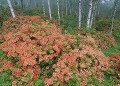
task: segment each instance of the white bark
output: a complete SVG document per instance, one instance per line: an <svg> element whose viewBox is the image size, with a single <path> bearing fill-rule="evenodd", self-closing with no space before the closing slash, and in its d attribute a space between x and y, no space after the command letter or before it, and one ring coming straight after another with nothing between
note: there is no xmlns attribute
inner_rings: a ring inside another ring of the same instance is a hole
<svg viewBox="0 0 120 86"><path fill-rule="evenodd" d="M66 17L67 15L67 0L66 1Z"/></svg>
<svg viewBox="0 0 120 86"><path fill-rule="evenodd" d="M59 6L59 1L57 0L58 12L58 14L59 24L60 26L60 17Z"/></svg>
<svg viewBox="0 0 120 86"><path fill-rule="evenodd" d="M50 1L48 0L48 3L49 11L50 21L51 19L51 10L50 5Z"/></svg>
<svg viewBox="0 0 120 86"><path fill-rule="evenodd" d="M93 0L90 0L89 6L89 10L87 20L87 24L86 29L89 29L90 27L90 21L92 10L92 4Z"/></svg>
<svg viewBox="0 0 120 86"><path fill-rule="evenodd" d="M90 29L92 27L93 17L94 19L96 9L97 1L98 0L94 1L93 2L93 6L91 15L90 24Z"/></svg>
<svg viewBox="0 0 120 86"><path fill-rule="evenodd" d="M10 0L7 0L8 4L10 8L11 13L13 18L15 18L15 14L12 6Z"/></svg>
<svg viewBox="0 0 120 86"><path fill-rule="evenodd" d="M116 11L118 0L115 0L114 5L114 7L112 19L112 23L110 33L111 35L112 33L114 23L114 19L116 12Z"/></svg>
<svg viewBox="0 0 120 86"><path fill-rule="evenodd" d="M79 30L81 27L81 0L79 0Z"/></svg>
<svg viewBox="0 0 120 86"><path fill-rule="evenodd" d="M45 16L45 11L44 0L42 0L42 3L43 13Z"/></svg>

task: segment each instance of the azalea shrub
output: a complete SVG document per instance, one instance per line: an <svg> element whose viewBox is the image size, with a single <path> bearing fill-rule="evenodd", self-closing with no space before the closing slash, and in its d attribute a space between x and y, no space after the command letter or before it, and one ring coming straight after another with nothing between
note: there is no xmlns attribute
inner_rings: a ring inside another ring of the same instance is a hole
<svg viewBox="0 0 120 86"><path fill-rule="evenodd" d="M117 83L119 83L120 81L120 51L118 54L114 54L111 56L109 58L110 61L113 62L114 66L113 64L112 67L115 71L116 76L115 74L114 78L115 78Z"/></svg>
<svg viewBox="0 0 120 86"><path fill-rule="evenodd" d="M110 67L113 65L109 63L109 58L105 56L95 43L95 39L91 37L92 36L87 34L84 36L78 33L76 36L66 33L62 34L62 27L59 27L54 24L50 23L48 20L44 21L40 16L34 16L28 17L30 16L25 16L23 17L19 16L15 19L17 20L9 19L14 21L8 22L6 20L6 28L10 27L9 28L3 36L3 40L4 40L1 47L0 47L4 52L4 56L0 59L2 60L0 63L2 66L2 68L0 68L0 72L4 72L12 76L9 78L13 80L12 84L13 86L18 85L28 85L33 86L34 84L38 82L36 80L40 81L42 85L48 85L46 86L53 85L58 85L64 82L69 82L70 79L75 78L76 78L79 83L79 85L84 86L88 84L88 76L94 76L97 81L98 79L100 83L105 80L104 79L104 74L103 72L108 70L112 71Z"/></svg>
<svg viewBox="0 0 120 86"><path fill-rule="evenodd" d="M114 65L114 67L115 71L120 73L120 53L118 54L114 54L113 56L109 57L110 61L113 61Z"/></svg>
<svg viewBox="0 0 120 86"><path fill-rule="evenodd" d="M92 33L92 37L95 38L97 46L98 44L101 49L105 49L109 48L116 47L115 42L115 41L114 37L110 34L106 32L95 32L95 31Z"/></svg>
<svg viewBox="0 0 120 86"><path fill-rule="evenodd" d="M80 32L79 30L76 30L76 33L81 33L81 35L85 36L89 34L91 35L91 37L95 39L95 44L98 45L99 48L104 49L104 50L109 48L116 47L115 43L115 39L112 35L107 32L101 31L97 31L94 29L86 30L85 28L81 28Z"/></svg>

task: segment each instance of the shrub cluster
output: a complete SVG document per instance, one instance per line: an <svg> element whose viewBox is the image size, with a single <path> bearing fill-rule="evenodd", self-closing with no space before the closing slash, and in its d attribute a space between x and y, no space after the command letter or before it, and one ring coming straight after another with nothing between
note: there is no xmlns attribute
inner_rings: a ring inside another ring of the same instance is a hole
<svg viewBox="0 0 120 86"><path fill-rule="evenodd" d="M5 21L8 23L15 22L13 23L5 26L7 27L11 26L10 27L14 24L16 28L9 28L11 29L7 31L10 33L6 33L3 37L5 41L1 44L2 46L0 47L4 52L4 57L0 58L2 59L1 65L2 63L2 68L0 68L0 72L5 72L11 75L10 79L14 80L13 81L13 86L18 85L34 85L34 80L39 79L44 80L44 83L49 86L50 85L57 85L63 82L67 82L68 80L73 78L73 74L75 74L78 81L79 81L80 85L84 86L87 85L88 80L87 78L89 75L94 76L101 82L104 80L103 77L104 76L103 71L110 70L109 58L104 55L101 50L98 50L98 46L95 44L95 40L89 35L83 36L79 34L76 36L60 33L62 32L61 28L57 28L56 24L52 24L48 21L44 22L46 21L42 20L39 16L26 17L28 16L24 17L19 16L16 20L9 22ZM9 19L12 20L14 19Z"/></svg>
<svg viewBox="0 0 120 86"><path fill-rule="evenodd" d="M87 30L84 28L83 28L79 31L80 30L76 30L76 32L82 34L80 35L87 36L85 35L90 34L93 39L94 37L96 45L98 45L99 48L104 49L115 47L116 47L115 42L115 38L107 32L101 31L97 31L94 29Z"/></svg>
<svg viewBox="0 0 120 86"><path fill-rule="evenodd" d="M114 68L116 72L117 70L119 74L120 72L120 53L118 54L114 54L113 56L109 57L111 62L112 60L114 64Z"/></svg>
<svg viewBox="0 0 120 86"><path fill-rule="evenodd" d="M95 38L97 46L98 44L101 49L105 49L109 48L116 47L115 42L115 40L113 36L108 33L104 32L95 32L95 30L92 34L92 37Z"/></svg>
<svg viewBox="0 0 120 86"><path fill-rule="evenodd" d="M114 65L110 66L115 70L115 73L113 73L117 75L113 76L116 80L117 81L115 82L119 84L120 80L120 53L116 54L114 54L114 55L109 57L110 62L113 62Z"/></svg>

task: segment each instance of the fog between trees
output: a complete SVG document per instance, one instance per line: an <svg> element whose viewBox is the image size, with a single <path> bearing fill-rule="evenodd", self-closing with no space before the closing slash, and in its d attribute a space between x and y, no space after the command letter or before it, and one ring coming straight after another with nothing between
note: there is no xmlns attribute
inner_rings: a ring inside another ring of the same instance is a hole
<svg viewBox="0 0 120 86"><path fill-rule="evenodd" d="M92 28L92 23L94 19L95 21L95 17L96 15L99 16L104 15L108 17L111 17L112 18L111 22L112 22L111 28L111 32L110 33L112 34L113 23L114 19L115 16L119 16L120 12L119 13L120 9L120 4L119 0L1 0L0 2L3 6L7 5L7 1L12 3L13 8L13 10L15 6L19 6L23 9L31 9L36 7L37 8L41 8L42 11L43 9L43 14L45 15L47 10L48 12L49 10L49 16L51 21L52 16L51 14L54 10L54 13L58 14L59 25L60 23L60 18L65 18L63 17L69 15L74 14L79 21L78 25L80 30L81 24L82 19L86 19L87 20L86 25L86 27L87 29ZM9 4L11 11L11 12L13 16L14 17L15 17L13 11L12 12L12 8Z"/></svg>

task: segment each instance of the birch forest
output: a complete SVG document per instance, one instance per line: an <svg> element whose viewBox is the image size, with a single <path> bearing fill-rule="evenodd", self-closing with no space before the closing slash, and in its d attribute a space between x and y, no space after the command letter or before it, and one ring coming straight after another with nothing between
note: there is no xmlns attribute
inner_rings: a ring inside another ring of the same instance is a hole
<svg viewBox="0 0 120 86"><path fill-rule="evenodd" d="M120 0L0 0L0 86L120 86Z"/></svg>

